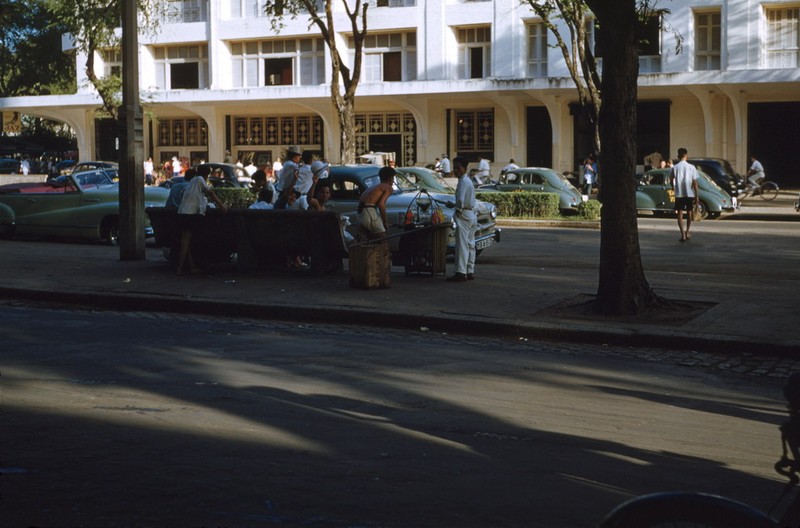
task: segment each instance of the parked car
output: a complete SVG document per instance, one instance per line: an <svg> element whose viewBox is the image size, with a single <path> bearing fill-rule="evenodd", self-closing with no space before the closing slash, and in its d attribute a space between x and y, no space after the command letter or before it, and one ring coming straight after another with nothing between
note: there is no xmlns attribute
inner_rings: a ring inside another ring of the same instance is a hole
<svg viewBox="0 0 800 528"><path fill-rule="evenodd" d="M732 197L736 197L739 193L747 184L746 179L735 171L732 166L727 160L718 158L694 158L686 160L708 175L715 183Z"/></svg>
<svg viewBox="0 0 800 528"><path fill-rule="evenodd" d="M428 168L422 167L401 167L396 170L402 173L409 181L421 189L426 190L430 192L434 192L446 194L455 194L455 189L447 183L440 173Z"/></svg>
<svg viewBox="0 0 800 528"><path fill-rule="evenodd" d="M99 169L94 171L83 171L61 176L47 182L21 183L0 186L0 234L7 236L52 236L102 241L116 246L119 236L119 185L109 177L108 170ZM169 194L169 190L155 187L145 187L144 192L144 207L164 205ZM152 228L146 219L145 236L153 236Z"/></svg>
<svg viewBox="0 0 800 528"><path fill-rule="evenodd" d="M574 212L582 201L581 193L569 180L565 175L561 174L550 168L534 167L529 167L511 170L501 174L496 183L479 186L478 191L483 192L489 191L506 192L529 191L559 194L559 209L563 212Z"/></svg>
<svg viewBox="0 0 800 528"><path fill-rule="evenodd" d="M85 171L89 170L104 169L113 169L118 170L119 166L117 162L105 161L86 161L77 163L73 166L70 173Z"/></svg>
<svg viewBox="0 0 800 528"><path fill-rule="evenodd" d="M15 159L7 158L0 158L0 174L16 174L20 173L20 161Z"/></svg>
<svg viewBox="0 0 800 528"><path fill-rule="evenodd" d="M433 212L440 208L444 214L445 221L451 224L454 209L448 208L445 204L454 200L452 195L426 192L406 178L402 171L395 176L394 193L387 200L387 218L390 225L387 235L399 233L404 230L408 213L410 213L409 221L415 225L430 224ZM359 218L357 208L360 196L367 188L378 183L380 166L374 165L346 165L331 167L327 181L331 187L331 198L325 207L349 218L351 224L347 229L354 237L357 233ZM493 204L477 201L478 230L476 234L476 250L481 251L500 241L501 230L496 226L497 209ZM388 240L394 255L399 253L399 237ZM454 253L454 228L452 228L448 245L448 254Z"/></svg>
<svg viewBox="0 0 800 528"><path fill-rule="evenodd" d="M62 175L68 174L72 172L76 163L74 160L63 160L54 164L51 169L48 175L48 179L52 179Z"/></svg>
<svg viewBox="0 0 800 528"><path fill-rule="evenodd" d="M215 187L249 187L252 183L252 179L244 169L233 164L209 162L195 165L193 168L200 174L208 177L208 181Z"/></svg>
<svg viewBox="0 0 800 528"><path fill-rule="evenodd" d="M653 169L643 174L639 179L636 194L636 206L638 212L649 212L655 214L674 214L675 197L671 179L671 168L664 169ZM733 211L732 198L716 184L707 174L698 169L699 205L703 218L713 219L719 217L723 211Z"/></svg>

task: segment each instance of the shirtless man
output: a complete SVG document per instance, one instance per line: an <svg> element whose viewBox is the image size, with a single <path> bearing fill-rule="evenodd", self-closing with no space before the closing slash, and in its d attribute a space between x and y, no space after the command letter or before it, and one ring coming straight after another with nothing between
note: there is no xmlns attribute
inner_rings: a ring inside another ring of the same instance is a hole
<svg viewBox="0 0 800 528"><path fill-rule="evenodd" d="M374 185L366 190L361 196L358 208L361 223L360 231L364 233L368 239L375 239L380 238L385 235L388 224L386 209L386 202L388 198L393 192L393 183L396 172L394 168L386 166L379 170L380 183Z"/></svg>

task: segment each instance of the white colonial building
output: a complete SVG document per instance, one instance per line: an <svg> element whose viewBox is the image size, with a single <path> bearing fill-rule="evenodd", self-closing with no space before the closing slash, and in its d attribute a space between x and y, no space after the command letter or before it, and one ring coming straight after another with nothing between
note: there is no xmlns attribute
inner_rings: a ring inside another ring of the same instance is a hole
<svg viewBox="0 0 800 528"><path fill-rule="evenodd" d="M576 104L576 91L553 37L521 0L370 0L363 77L357 93L358 152L395 151L399 165L424 164L445 153L490 158L497 168L514 157L519 165L544 165L571 171L590 148L589 132ZM287 145L300 145L335 161L339 153L337 120L330 98L330 58L321 37L305 16L291 21L276 35L262 11L263 0L171 0L171 15L155 35L140 34L139 79L145 113L145 154L162 161L177 155L196 160L222 160L227 149L236 157L268 161L280 156ZM656 149L669 156L681 145L693 155L727 158L740 172L746 169L748 153L757 153L771 176L793 183L798 182L792 157L800 143L800 1L715 0L675 0L661 5L671 11L662 31L654 30L640 58L638 147L641 156ZM76 55L78 94L0 99L0 109L64 121L77 131L81 159L114 158L117 149L115 131L94 118L99 99L84 75L85 56ZM96 72L102 75L122 66L119 50L106 50L96 56ZM350 48L349 23L338 0L337 40L342 49ZM682 40L682 50L676 54L677 38Z"/></svg>

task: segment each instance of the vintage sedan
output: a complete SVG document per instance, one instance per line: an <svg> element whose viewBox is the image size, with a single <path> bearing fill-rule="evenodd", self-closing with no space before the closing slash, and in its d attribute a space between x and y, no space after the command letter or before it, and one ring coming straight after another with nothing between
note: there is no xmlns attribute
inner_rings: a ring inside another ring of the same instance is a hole
<svg viewBox="0 0 800 528"><path fill-rule="evenodd" d="M394 193L387 201L387 216L390 226L388 235L400 233L409 222L414 225L423 225L430 224L434 212L438 209L444 214L445 221L452 224L452 217L454 210L446 205L455 198L451 195L425 191L407 179L402 172L398 172L394 185ZM327 181L331 187L331 198L325 207L349 218L351 224L348 230L352 235L356 235L359 219L357 208L361 193L371 186L379 182L379 166L369 165L331 166ZM476 247L479 252L500 241L501 230L496 226L497 209L493 204L477 201L478 230L476 234ZM388 240L394 254L399 253L399 236ZM448 254L454 253L454 231L451 231L448 246Z"/></svg>
<svg viewBox="0 0 800 528"><path fill-rule="evenodd" d="M534 167L527 167L507 171L500 176L497 183L482 185L477 189L481 192L510 192L527 191L553 193L559 195L559 209L565 213L571 213L577 211L577 207L582 201L581 191L574 187L567 177L550 168Z"/></svg>
<svg viewBox="0 0 800 528"><path fill-rule="evenodd" d="M94 171L84 171L62 176L46 182L12 184L0 186L0 234L7 236L51 236L103 241L116 246L119 236L119 185L111 180L106 170L99 169ZM144 207L163 206L169 194L167 189L147 186L144 190ZM150 237L154 234L146 218L145 234Z"/></svg>
<svg viewBox="0 0 800 528"><path fill-rule="evenodd" d="M638 212L649 212L653 214L673 214L675 200L671 177L671 169L654 169L643 174L639 178L636 194L636 206ZM699 205L703 218L713 219L719 217L724 211L733 211L731 197L724 191L706 174L698 170Z"/></svg>

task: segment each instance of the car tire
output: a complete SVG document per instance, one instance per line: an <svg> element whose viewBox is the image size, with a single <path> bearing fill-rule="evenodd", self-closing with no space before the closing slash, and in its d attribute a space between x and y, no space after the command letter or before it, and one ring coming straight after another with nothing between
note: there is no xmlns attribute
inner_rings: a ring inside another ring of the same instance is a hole
<svg viewBox="0 0 800 528"><path fill-rule="evenodd" d="M710 213L708 211L708 207L706 203L702 201L698 201L698 208L700 211L702 220L703 219L707 219L710 217Z"/></svg>
<svg viewBox="0 0 800 528"><path fill-rule="evenodd" d="M120 233L119 219L115 217L109 217L104 220L101 229L101 239L111 246L118 246Z"/></svg>

